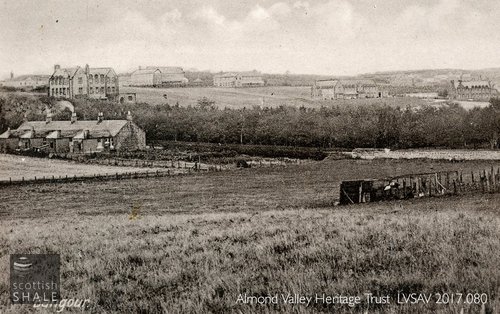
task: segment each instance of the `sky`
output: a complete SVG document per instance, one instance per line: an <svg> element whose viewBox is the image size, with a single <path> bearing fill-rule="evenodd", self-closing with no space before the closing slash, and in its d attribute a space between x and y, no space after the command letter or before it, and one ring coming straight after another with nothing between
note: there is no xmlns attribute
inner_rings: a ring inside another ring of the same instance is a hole
<svg viewBox="0 0 500 314"><path fill-rule="evenodd" d="M476 69L500 66L500 1L478 0L278 0L192 0L107 1L101 0L0 0L0 78L6 78L12 70L16 75L34 73L51 74L55 63L65 67L88 64L92 67L111 66L119 73L131 71L140 66L181 66L185 69L220 71L258 70L267 73L290 73L336 75L352 75L382 71L447 68Z"/></svg>

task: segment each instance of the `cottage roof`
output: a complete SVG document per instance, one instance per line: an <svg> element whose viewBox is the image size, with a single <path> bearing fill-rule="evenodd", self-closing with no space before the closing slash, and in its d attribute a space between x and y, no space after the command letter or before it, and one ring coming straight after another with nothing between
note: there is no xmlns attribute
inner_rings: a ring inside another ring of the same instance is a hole
<svg viewBox="0 0 500 314"><path fill-rule="evenodd" d="M21 138L26 138L24 139L29 138L27 139L32 138L34 137L34 132L33 130L29 130L23 134L18 137Z"/></svg>
<svg viewBox="0 0 500 314"><path fill-rule="evenodd" d="M78 121L71 123L71 121L52 121L47 123L46 121L31 121L25 122L16 130L34 130L35 134L48 133L54 131L61 131L61 137L72 137L82 130L89 130L89 137L108 137L116 136L119 132L126 124L128 120L104 120L98 123L96 120L79 120Z"/></svg>

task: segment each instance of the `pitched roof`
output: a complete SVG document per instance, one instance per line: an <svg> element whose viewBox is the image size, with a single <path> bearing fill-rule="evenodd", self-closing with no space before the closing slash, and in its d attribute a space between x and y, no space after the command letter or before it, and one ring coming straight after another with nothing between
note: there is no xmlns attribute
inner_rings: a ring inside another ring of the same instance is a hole
<svg viewBox="0 0 500 314"><path fill-rule="evenodd" d="M61 131L61 137L74 137L79 131L89 130L89 137L105 137L116 136L119 132L126 124L128 120L104 120L99 123L94 120L79 120L71 124L71 121L52 121L48 123L45 121L31 121L25 122L17 129L18 131L25 130L34 130L36 135L47 134L53 131Z"/></svg>
<svg viewBox="0 0 500 314"><path fill-rule="evenodd" d="M51 77L57 76L68 77L74 77L74 75L79 71L77 70L81 69L78 65L77 67L71 68L60 68L54 71L54 72Z"/></svg>
<svg viewBox="0 0 500 314"><path fill-rule="evenodd" d="M89 68L89 73L92 74L103 74L105 75L114 70L110 67L103 67L101 68Z"/></svg>
<svg viewBox="0 0 500 314"><path fill-rule="evenodd" d="M140 69L133 72L132 73L131 75L137 75L148 74L152 74L156 72L160 72L159 70L155 68L156 69Z"/></svg>
<svg viewBox="0 0 500 314"><path fill-rule="evenodd" d="M7 129L4 133L0 134L0 138L7 139L5 138L10 138L12 133L10 129L11 128Z"/></svg>
<svg viewBox="0 0 500 314"><path fill-rule="evenodd" d="M182 67L173 67L155 66L147 66L146 69L151 70L156 70L156 69L160 70L160 72L167 74L184 74Z"/></svg>

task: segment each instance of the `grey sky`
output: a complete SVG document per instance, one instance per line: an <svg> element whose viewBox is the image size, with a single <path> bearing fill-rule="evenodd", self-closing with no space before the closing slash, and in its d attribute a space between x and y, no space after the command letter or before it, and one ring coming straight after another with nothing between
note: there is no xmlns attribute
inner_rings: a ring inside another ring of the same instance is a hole
<svg viewBox="0 0 500 314"><path fill-rule="evenodd" d="M147 1L107 1L85 0L72 1L0 0L0 77L6 77L12 69L16 74L35 73L50 73L55 63L65 66L83 65L88 62L91 66L112 66L119 72L132 70L140 65L176 65L203 70L259 70L272 73L310 73L339 75L391 70L430 68L480 68L500 66L500 1L439 0L415 1L391 0L330 0L252 1L230 0L176 1L153 0Z"/></svg>

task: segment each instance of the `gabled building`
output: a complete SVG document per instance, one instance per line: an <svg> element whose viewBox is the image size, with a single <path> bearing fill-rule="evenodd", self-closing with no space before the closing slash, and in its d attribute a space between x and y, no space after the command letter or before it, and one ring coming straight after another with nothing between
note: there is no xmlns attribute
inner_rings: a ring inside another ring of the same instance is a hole
<svg viewBox="0 0 500 314"><path fill-rule="evenodd" d="M312 98L327 100L342 99L372 98L376 98L387 97L388 93L377 85L373 80L350 80L344 79L342 80L331 79L327 80L317 80L311 90Z"/></svg>
<svg viewBox="0 0 500 314"><path fill-rule="evenodd" d="M118 77L115 71L111 68L91 68L87 65L83 68L79 66L72 68L62 68L58 65L54 65L54 72L49 80L49 96L57 98L69 98L69 99L85 97L96 99L115 99L119 93L119 86Z"/></svg>
<svg viewBox="0 0 500 314"><path fill-rule="evenodd" d="M476 80L464 81L461 79L456 81L452 79L449 95L450 99L465 100L479 100L488 101L490 98L498 96L498 91L494 88L494 84L488 80Z"/></svg>
<svg viewBox="0 0 500 314"><path fill-rule="evenodd" d="M185 77L185 73L181 67L167 67L149 66L145 68L139 67L139 69L135 71L131 74L130 81L130 86L141 86L145 87L149 86L154 87L172 87L183 86L187 85L188 81L189 80Z"/></svg>
<svg viewBox="0 0 500 314"><path fill-rule="evenodd" d="M74 112L70 121L52 121L50 111L45 121L26 121L15 130L8 130L0 135L0 151L11 151L16 149L25 150L33 149L57 154L76 153L89 153L109 151L115 151L140 150L145 149L146 145L145 132L132 121L132 117L129 111L126 120L105 120L102 113L100 113L97 120L78 120Z"/></svg>
<svg viewBox="0 0 500 314"><path fill-rule="evenodd" d="M264 86L264 81L260 72L256 71L248 71L246 72L233 72L221 73L214 75L213 79L214 81L214 86L219 87L253 87Z"/></svg>

